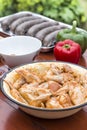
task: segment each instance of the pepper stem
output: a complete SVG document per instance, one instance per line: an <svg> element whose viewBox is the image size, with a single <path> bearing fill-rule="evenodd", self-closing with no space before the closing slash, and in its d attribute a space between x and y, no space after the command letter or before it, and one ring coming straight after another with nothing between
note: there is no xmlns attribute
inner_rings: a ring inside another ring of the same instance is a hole
<svg viewBox="0 0 87 130"><path fill-rule="evenodd" d="M71 46L68 44L64 44L63 47L64 48L68 50L69 50Z"/></svg>
<svg viewBox="0 0 87 130"><path fill-rule="evenodd" d="M77 21L73 21L72 32L75 33L76 31Z"/></svg>

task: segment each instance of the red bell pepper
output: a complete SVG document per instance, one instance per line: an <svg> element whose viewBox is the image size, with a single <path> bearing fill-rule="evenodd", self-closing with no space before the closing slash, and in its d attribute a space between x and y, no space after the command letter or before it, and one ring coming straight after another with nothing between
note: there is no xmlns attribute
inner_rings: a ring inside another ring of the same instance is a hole
<svg viewBox="0 0 87 130"><path fill-rule="evenodd" d="M78 63L81 56L81 48L79 44L69 39L65 39L67 40L57 42L54 48L54 55L56 59L57 60L69 62L76 63L77 64Z"/></svg>

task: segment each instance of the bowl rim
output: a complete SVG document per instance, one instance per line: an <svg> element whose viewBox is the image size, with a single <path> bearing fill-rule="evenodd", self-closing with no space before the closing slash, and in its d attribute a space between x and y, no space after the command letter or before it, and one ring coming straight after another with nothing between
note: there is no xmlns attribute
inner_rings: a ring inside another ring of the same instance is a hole
<svg viewBox="0 0 87 130"><path fill-rule="evenodd" d="M42 46L42 44L41 40L40 40L37 38L30 36L16 35L18 36L14 35L14 36L7 37L0 40L0 42L4 42L2 41L9 39L13 39L13 41L16 36L17 39L21 37L21 38L25 38L26 41L26 38L29 38L37 40L38 41L37 45L38 43L38 48L36 48L30 52L28 52L24 54L17 54L13 55L0 52L0 53L3 57L4 54L4 56L17 57L25 56L31 54L32 54L40 50L41 50ZM36 43L35 42L35 44L36 44Z"/></svg>
<svg viewBox="0 0 87 130"><path fill-rule="evenodd" d="M85 106L86 104L87 106L87 102L85 102L81 104L70 107L64 108L56 108L52 109L48 108L42 108L29 105L27 105L18 101L13 98L10 97L4 90L3 86L3 82L5 78L7 75L8 74L14 70L19 67L21 67L25 65L37 63L42 63L46 62L44 63L49 62L55 62L67 64L73 65L81 68L87 70L86 68L77 64L71 63L70 62L56 61L49 60L47 61L37 61L39 62L35 61L31 62L27 64L23 64L15 67L11 69L7 72L5 73L1 80L0 84L2 93L4 94L4 96L8 98L11 102L15 103L15 104L25 108L39 111L52 112L59 112L60 110L60 112L64 111L68 111L76 109L78 109Z"/></svg>

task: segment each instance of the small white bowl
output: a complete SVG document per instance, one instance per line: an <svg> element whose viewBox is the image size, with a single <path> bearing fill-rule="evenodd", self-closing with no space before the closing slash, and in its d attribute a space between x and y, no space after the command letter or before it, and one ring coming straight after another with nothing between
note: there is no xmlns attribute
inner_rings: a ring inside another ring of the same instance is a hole
<svg viewBox="0 0 87 130"><path fill-rule="evenodd" d="M36 38L29 36L14 36L10 37L4 38L0 40L0 54L4 59L7 65L12 67L15 66L31 62L34 58L40 51L42 44L40 40Z"/></svg>
<svg viewBox="0 0 87 130"><path fill-rule="evenodd" d="M27 65L35 64L33 65L40 63L45 63L47 65L48 63L52 63L50 62L39 62L35 63L36 62L28 64L21 66L17 67L11 70L5 75L4 76L2 80L1 81L1 89L4 95L10 100L19 106L20 109L29 114L40 118L53 119L62 118L70 116L76 113L81 110L83 106L87 105L87 102L83 102L82 104L73 106L72 107L64 108L56 108L52 109L46 108L35 107L30 105L26 105L26 104L20 102L14 98L12 96L10 92L9 93L9 88L7 84L4 82L5 78L11 76L13 72L17 69L19 69L19 67L24 67ZM74 64L63 62L56 62L55 60L55 63L58 63L60 65L62 64L69 65L73 68L77 70L82 74L83 74L87 73L87 70L84 68Z"/></svg>

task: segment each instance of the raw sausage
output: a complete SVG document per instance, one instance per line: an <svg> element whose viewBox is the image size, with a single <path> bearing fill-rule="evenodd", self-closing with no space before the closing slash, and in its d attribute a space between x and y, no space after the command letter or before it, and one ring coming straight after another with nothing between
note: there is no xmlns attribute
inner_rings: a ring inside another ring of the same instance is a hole
<svg viewBox="0 0 87 130"><path fill-rule="evenodd" d="M35 20L27 21L23 23L18 26L17 27L15 30L15 34L22 35L26 34L27 30L32 26L36 24L42 23L43 22L47 20L42 19L37 17Z"/></svg>
<svg viewBox="0 0 87 130"><path fill-rule="evenodd" d="M26 17L19 18L13 22L12 23L10 26L10 29L14 34L15 32L16 27L23 23L27 21L32 20L37 18L37 16L24 16Z"/></svg>
<svg viewBox="0 0 87 130"><path fill-rule="evenodd" d="M44 38L47 34L48 34L54 31L61 29L61 28L60 24L58 27L58 25L54 25L54 26L47 27L41 30L37 33L36 33L35 37L41 40L42 42Z"/></svg>
<svg viewBox="0 0 87 130"><path fill-rule="evenodd" d="M34 36L35 36L36 33L42 29L50 26L56 25L60 24L58 22L54 22L46 21L48 22L44 22L33 26L28 30L27 35Z"/></svg>
<svg viewBox="0 0 87 130"><path fill-rule="evenodd" d="M51 46L56 38L57 35L60 30L55 30L57 31L54 31L48 34L43 40L43 46Z"/></svg>
<svg viewBox="0 0 87 130"><path fill-rule="evenodd" d="M55 42L56 37L58 33L61 29L65 28L67 27L63 27L60 29L52 32L47 35L46 36L43 40L43 46L50 46L54 43L52 42Z"/></svg>
<svg viewBox="0 0 87 130"><path fill-rule="evenodd" d="M32 15L33 14L31 14L27 12L28 13L22 12L24 13L17 13L13 14L1 21L1 26L4 31L10 30L9 29L9 25L15 20L19 18Z"/></svg>

